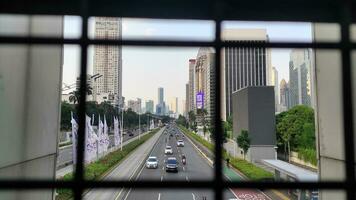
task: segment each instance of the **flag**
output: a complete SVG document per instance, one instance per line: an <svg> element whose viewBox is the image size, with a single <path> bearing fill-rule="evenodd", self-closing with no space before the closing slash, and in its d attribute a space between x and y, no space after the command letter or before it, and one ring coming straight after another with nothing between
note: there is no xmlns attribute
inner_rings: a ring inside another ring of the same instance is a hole
<svg viewBox="0 0 356 200"><path fill-rule="evenodd" d="M104 141L105 139L103 133L103 127L104 129L103 125L104 126L100 118L100 114L99 116L98 127L98 153L101 154L106 151L104 149L105 141Z"/></svg>
<svg viewBox="0 0 356 200"><path fill-rule="evenodd" d="M73 117L73 113L71 111L71 116L72 132L72 154L73 164L76 164L77 158L77 146L78 136L77 134L78 130L78 125L76 121Z"/></svg>
<svg viewBox="0 0 356 200"><path fill-rule="evenodd" d="M105 115L104 116L104 130L103 134L104 140L104 151L105 153L108 149L109 145L109 141L108 128Z"/></svg>
<svg viewBox="0 0 356 200"><path fill-rule="evenodd" d="M119 123L119 122L117 118L115 116L114 119L114 142L115 146L118 146L120 143L120 138L121 140L120 136Z"/></svg>

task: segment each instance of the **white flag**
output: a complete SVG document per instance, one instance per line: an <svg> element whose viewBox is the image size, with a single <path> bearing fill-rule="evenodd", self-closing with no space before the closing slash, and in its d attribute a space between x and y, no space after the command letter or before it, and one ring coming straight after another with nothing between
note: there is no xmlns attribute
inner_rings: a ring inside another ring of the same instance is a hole
<svg viewBox="0 0 356 200"><path fill-rule="evenodd" d="M103 131L104 135L103 133L104 141L104 151L105 153L108 149L109 145L109 141L108 128L105 115L104 116L104 133Z"/></svg>
<svg viewBox="0 0 356 200"><path fill-rule="evenodd" d="M95 145L93 145L93 143L91 139L92 132L91 121L90 116L89 118L86 114L86 119L85 136L85 163L90 163L93 159L93 152L95 149Z"/></svg>
<svg viewBox="0 0 356 200"><path fill-rule="evenodd" d="M120 139L122 138L120 138L119 123L118 119L115 117L114 118L114 142L115 146L118 146L120 143Z"/></svg>
<svg viewBox="0 0 356 200"><path fill-rule="evenodd" d="M104 147L105 143L103 135L103 126L104 126L100 118L100 114L99 116L98 127L98 142L99 140L98 145L99 145L98 148L98 153L100 154L104 152Z"/></svg>
<svg viewBox="0 0 356 200"><path fill-rule="evenodd" d="M76 164L77 158L77 144L78 138L77 140L78 136L77 134L78 130L78 125L76 121L73 117L73 113L71 111L71 116L72 132L72 156L73 164Z"/></svg>

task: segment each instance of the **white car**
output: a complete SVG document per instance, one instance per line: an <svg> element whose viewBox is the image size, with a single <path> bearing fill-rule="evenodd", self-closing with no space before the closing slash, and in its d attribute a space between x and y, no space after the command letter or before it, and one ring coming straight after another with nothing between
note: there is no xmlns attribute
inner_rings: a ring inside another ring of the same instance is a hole
<svg viewBox="0 0 356 200"><path fill-rule="evenodd" d="M184 147L184 141L182 140L178 140L177 142L177 146L180 147Z"/></svg>
<svg viewBox="0 0 356 200"><path fill-rule="evenodd" d="M158 161L157 157L153 156L150 156L146 161L146 168L152 168L156 169L158 166Z"/></svg>
<svg viewBox="0 0 356 200"><path fill-rule="evenodd" d="M165 150L165 154L173 154L173 151L171 146L166 146Z"/></svg>

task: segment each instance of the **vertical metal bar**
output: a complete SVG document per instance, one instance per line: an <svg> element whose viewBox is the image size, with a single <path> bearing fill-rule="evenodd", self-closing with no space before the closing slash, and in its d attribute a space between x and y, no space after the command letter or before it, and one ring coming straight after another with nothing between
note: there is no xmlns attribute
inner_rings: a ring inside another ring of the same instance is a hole
<svg viewBox="0 0 356 200"><path fill-rule="evenodd" d="M343 107L344 144L345 158L345 164L347 188L347 199L351 200L355 200L355 193L354 189L355 183L355 156L354 152L355 148L354 144L353 123L352 86L351 54L350 30L351 14L350 10L351 6L348 1L344 2L343 9L341 9L341 25L342 65L342 73L341 77L342 81Z"/></svg>
<svg viewBox="0 0 356 200"><path fill-rule="evenodd" d="M222 129L220 116L221 114L221 110L220 106L221 104L220 100L221 96L221 73L225 73L221 71L221 60L220 62L221 56L221 20L217 19L215 22L215 45L214 47L216 52L215 55L215 63L216 67L215 74L215 95L216 99L215 104L215 111L214 124L215 130L214 128L215 142L215 162L214 160L215 166L215 200L223 199L223 188L221 183L223 182L222 175Z"/></svg>
<svg viewBox="0 0 356 200"><path fill-rule="evenodd" d="M84 173L84 161L85 139L85 134L86 116L85 112L86 104L86 88L87 82L86 84L87 68L87 53L88 31L88 27L87 22L88 24L87 9L87 0L81 0L82 27L81 44L81 51L80 82L80 89L79 93L80 95L78 105L78 115L79 121L78 136L77 155L77 159L75 168L75 172L74 181L76 182L76 186L74 189L74 200L81 200L82 196L83 189Z"/></svg>

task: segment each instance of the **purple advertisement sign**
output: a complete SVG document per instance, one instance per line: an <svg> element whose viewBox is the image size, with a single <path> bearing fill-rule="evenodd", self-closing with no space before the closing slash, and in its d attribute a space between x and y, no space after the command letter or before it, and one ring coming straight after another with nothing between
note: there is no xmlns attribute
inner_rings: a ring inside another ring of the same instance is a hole
<svg viewBox="0 0 356 200"><path fill-rule="evenodd" d="M203 109L204 107L204 93L202 92L198 92L196 95L196 105L197 109Z"/></svg>

